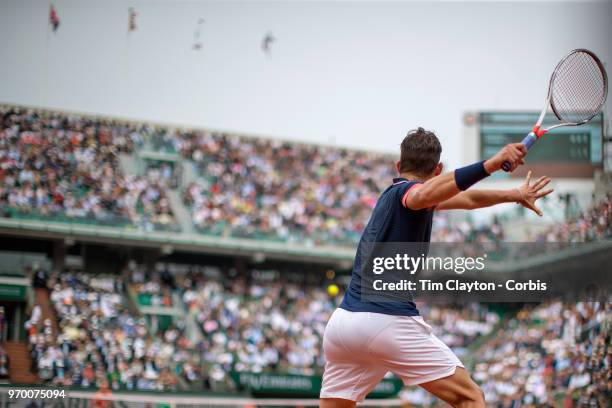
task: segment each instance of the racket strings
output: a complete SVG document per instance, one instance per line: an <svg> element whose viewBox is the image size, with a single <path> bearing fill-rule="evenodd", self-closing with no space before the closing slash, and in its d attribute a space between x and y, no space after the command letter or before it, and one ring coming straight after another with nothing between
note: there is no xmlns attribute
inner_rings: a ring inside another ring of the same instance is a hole
<svg viewBox="0 0 612 408"><path fill-rule="evenodd" d="M551 85L551 105L560 120L571 123L579 123L589 120L600 111L605 101L607 90L606 76L600 65L591 54L583 51L576 51L563 60L556 68Z"/></svg>
<svg viewBox="0 0 612 408"><path fill-rule="evenodd" d="M602 94L604 83L603 76L596 62L588 55L589 59L579 59L580 65L579 70L585 75L580 79L587 83L579 89L578 87L574 89L573 95L577 98L581 96L578 91L582 89L584 97L582 101L585 103L586 110L591 107L591 110L598 109L601 103Z"/></svg>
<svg viewBox="0 0 612 408"><path fill-rule="evenodd" d="M569 61L574 63L570 65L566 64L563 70L560 71L561 75L556 80L557 97L556 106L560 114L563 115L565 120L575 122L583 121L588 119L599 110L601 90L603 86L603 81L598 68L588 64L584 59L573 58Z"/></svg>

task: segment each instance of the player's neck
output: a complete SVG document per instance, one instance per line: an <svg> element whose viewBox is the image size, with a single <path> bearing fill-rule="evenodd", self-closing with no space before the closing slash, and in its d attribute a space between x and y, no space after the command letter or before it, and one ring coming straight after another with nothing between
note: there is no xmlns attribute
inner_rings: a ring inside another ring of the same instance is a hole
<svg viewBox="0 0 612 408"><path fill-rule="evenodd" d="M419 180L423 181L427 180L433 176L433 174L429 176L425 176L414 174L415 173L403 172L405 173L400 173L400 177L409 180Z"/></svg>

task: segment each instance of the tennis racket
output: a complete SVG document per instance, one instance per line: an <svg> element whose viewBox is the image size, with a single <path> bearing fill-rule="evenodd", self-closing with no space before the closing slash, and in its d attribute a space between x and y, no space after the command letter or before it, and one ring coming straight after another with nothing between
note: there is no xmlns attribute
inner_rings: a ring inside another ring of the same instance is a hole
<svg viewBox="0 0 612 408"><path fill-rule="evenodd" d="M585 49L575 49L563 58L557 65L550 79L546 104L531 132L521 142L529 149L545 134L554 129L565 126L578 126L588 122L601 111L606 100L608 83L607 74L601 60L592 52ZM544 128L540 128L550 105L550 107L560 123ZM503 170L507 172L511 170L511 163L507 161L502 164Z"/></svg>

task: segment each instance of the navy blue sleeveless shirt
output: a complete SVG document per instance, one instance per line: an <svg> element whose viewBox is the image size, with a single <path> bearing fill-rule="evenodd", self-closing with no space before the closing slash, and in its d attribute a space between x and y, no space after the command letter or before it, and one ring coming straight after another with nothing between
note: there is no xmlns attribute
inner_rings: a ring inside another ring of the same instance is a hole
<svg viewBox="0 0 612 408"><path fill-rule="evenodd" d="M408 209L402 205L402 200L406 192L413 186L422 182L420 181L410 181L404 178L394 178L392 184L382 193L377 202L370 219L361 237L357 250L350 283L342 302L339 307L348 311L361 312L373 312L392 315L409 316L418 316L419 312L413 301L381 302L362 301L360 285L361 281L361 255L368 243L398 242L430 242L433 214L433 208L417 210Z"/></svg>

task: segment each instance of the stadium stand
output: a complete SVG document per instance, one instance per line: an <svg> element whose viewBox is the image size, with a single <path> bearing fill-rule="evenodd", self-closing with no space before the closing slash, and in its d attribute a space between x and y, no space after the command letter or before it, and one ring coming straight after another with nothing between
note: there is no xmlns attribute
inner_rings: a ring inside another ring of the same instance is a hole
<svg viewBox="0 0 612 408"><path fill-rule="evenodd" d="M167 198L177 191L198 234L316 245L354 245L378 194L394 174L392 157L352 150L252 138L215 132L179 130L167 127L6 106L0 108L0 216L8 218L83 223L180 234L178 215ZM321 374L324 361L321 350L321 340L326 321L342 297L342 289L336 298L324 290L330 281L322 277L313 280L288 270L250 266L239 273L218 265L186 263L177 269L168 264L121 259L124 264L118 274L67 268L45 275L36 267L24 272L33 279L36 296L26 324L33 372L46 384L90 388L108 382L112 390L161 390L228 391L237 389L232 373L282 373L308 376ZM612 364L610 344L610 306L554 302L521 310L514 319L509 308L503 312L483 304L464 306L421 305L422 312L436 332L463 359L478 355L475 374L491 402L546 403L558 398L594 406L593 395L604 395ZM612 237L612 196L582 214L531 237L534 242L587 242ZM441 213L436 216L432 242L498 244L506 239L501 222L475 226L468 219L458 222ZM145 157L142 172L129 172L121 162L122 155L131 159ZM5 349L0 348L0 378L12 365ZM424 401L418 391L410 391L405 398Z"/></svg>
<svg viewBox="0 0 612 408"><path fill-rule="evenodd" d="M479 362L474 373L474 378L481 383L487 401L502 401L506 404L513 403L528 406L555 406L559 399L563 399L563 406L586 406L605 407L612 399L610 380L612 376L612 316L610 312L611 302L581 302L569 304L557 301L543 304L536 307L527 307L519 312L516 317L506 322L504 328L497 332L494 339L479 350Z"/></svg>
<svg viewBox="0 0 612 408"><path fill-rule="evenodd" d="M41 322L33 315L27 323L32 357L40 379L52 385L92 387L107 379L112 389L153 390L173 390L184 384L187 389L226 391L235 388L230 374L238 372L258 373L271 372L306 375L320 375L324 364L321 341L326 322L343 295L332 297L318 284L279 279L279 271L250 270L245 276L235 276L230 279L218 267L190 265L191 273L152 280L162 293L176 293L183 304L185 314L162 329L153 330L147 319L130 310L125 283L136 291L144 288L139 282L149 280L142 275L144 268L131 263L123 276L95 276L67 271L50 277L51 299L59 324L59 333L54 337L49 321ZM436 306L424 309L441 336L462 356L475 337L489 333L498 322L498 315L476 304L464 310ZM184 319L193 319L198 330L195 342L187 338ZM144 273L149 278L157 273Z"/></svg>
<svg viewBox="0 0 612 408"><path fill-rule="evenodd" d="M0 192L0 208L2 216L138 227L145 229L178 230L179 226L168 198L169 189L180 189L196 230L204 234L325 245L355 245L378 194L395 174L392 156L354 150L286 142L206 131L188 131L159 126L48 111L4 106L0 108L0 176L3 182ZM558 228L536 236L535 241L588 241L610 235L610 198L606 202L564 229ZM438 242L496 242L504 239L503 228L499 223L477 228L466 222L451 226L445 217L438 217L434 240ZM195 179L185 182L181 165L174 162L147 158L141 175L122 172L118 157L121 153L134 155L145 147L156 152L178 154L199 169Z"/></svg>
<svg viewBox="0 0 612 408"><path fill-rule="evenodd" d="M234 278L229 283L222 279L212 279L194 275L181 279L179 286L188 313L195 319L203 337L198 345L204 361L212 365L212 372L228 374L233 371L244 371L253 372L272 371L308 375L319 374L323 364L321 342L327 319L336 306L340 298L331 298L320 285L307 285L289 281L276 271L262 271L252 270L247 276Z"/></svg>
<svg viewBox="0 0 612 408"><path fill-rule="evenodd" d="M175 225L164 189L179 186L181 167L167 162L151 160L146 163L147 177L121 173L117 155L121 153L132 153L144 144L159 152L180 152L183 158L192 160L200 171L198 179L184 187L184 200L191 209L194 224L202 233L243 237L350 244L355 242L378 192L395 173L390 156L336 148L296 144L203 131L191 132L84 116L21 108L3 107L0 111L2 118L1 144L3 177L6 181L0 196L5 217L37 217L114 225L136 225L146 228L170 228Z"/></svg>
<svg viewBox="0 0 612 408"><path fill-rule="evenodd" d="M205 177L187 187L184 200L192 209L194 223L201 231L224 232L237 236L300 241L352 243L356 241L379 192L394 175L393 159L385 155L268 140L236 137L221 134L201 132L177 135L177 147L183 156L194 160Z"/></svg>
<svg viewBox="0 0 612 408"><path fill-rule="evenodd" d="M144 320L130 312L123 294L123 281L116 277L94 277L81 273L65 272L60 275L52 276L49 284L52 289L50 298L59 322L60 331L57 336L53 335L47 324L42 325L44 329L31 331L29 338L32 353L40 379L55 385L89 387L96 385L104 378L115 388L150 390L176 390L176 380L170 369L169 360L180 361L180 354L178 349L181 345L179 336L171 336L168 332L153 336L149 334Z"/></svg>
<svg viewBox="0 0 612 408"><path fill-rule="evenodd" d="M227 391L235 388L230 374L237 372L272 372L320 376L324 361L321 351L321 338L327 319L341 297L331 297L319 285L278 280L278 271L249 270L245 276L229 275L218 267L194 265L186 267L192 271L185 274L146 272L146 268L132 263L122 277L96 277L81 273L64 273L50 278L49 285L53 288L51 298L59 320L60 333L54 338L47 324L43 323L41 332L29 336L39 377L51 384L92 387L107 379L113 390L174 390L181 389ZM610 304L549 302L536 307L527 306L515 315L509 309L503 314L480 303L465 306L420 305L423 314L439 336L463 359L477 354L474 378L483 385L488 401L504 403L511 401L540 404L566 399L587 404L595 396L606 395L607 379L612 373ZM185 314L165 328L154 331L145 319L129 310L124 281L135 290L143 290L142 282L153 281L154 293L169 294L171 299L180 298ZM194 341L187 338L184 319L193 319L199 332ZM422 398L415 390L403 394L407 398ZM167 266L153 270L173 271Z"/></svg>
<svg viewBox="0 0 612 408"><path fill-rule="evenodd" d="M0 190L0 201L3 216L51 219L67 222L71 221L121 226L137 225L145 229L161 228L172 229L175 224L163 187L158 180L123 174L118 163L118 154L132 152L135 144L139 142L143 128L123 122L43 111L5 107L0 107L0 164L2 183Z"/></svg>
<svg viewBox="0 0 612 408"><path fill-rule="evenodd" d="M589 210L582 213L577 217L566 222L554 225L547 230L539 234L535 238L535 242L588 242L606 239L612 237L612 195L608 194L604 199L592 206Z"/></svg>

